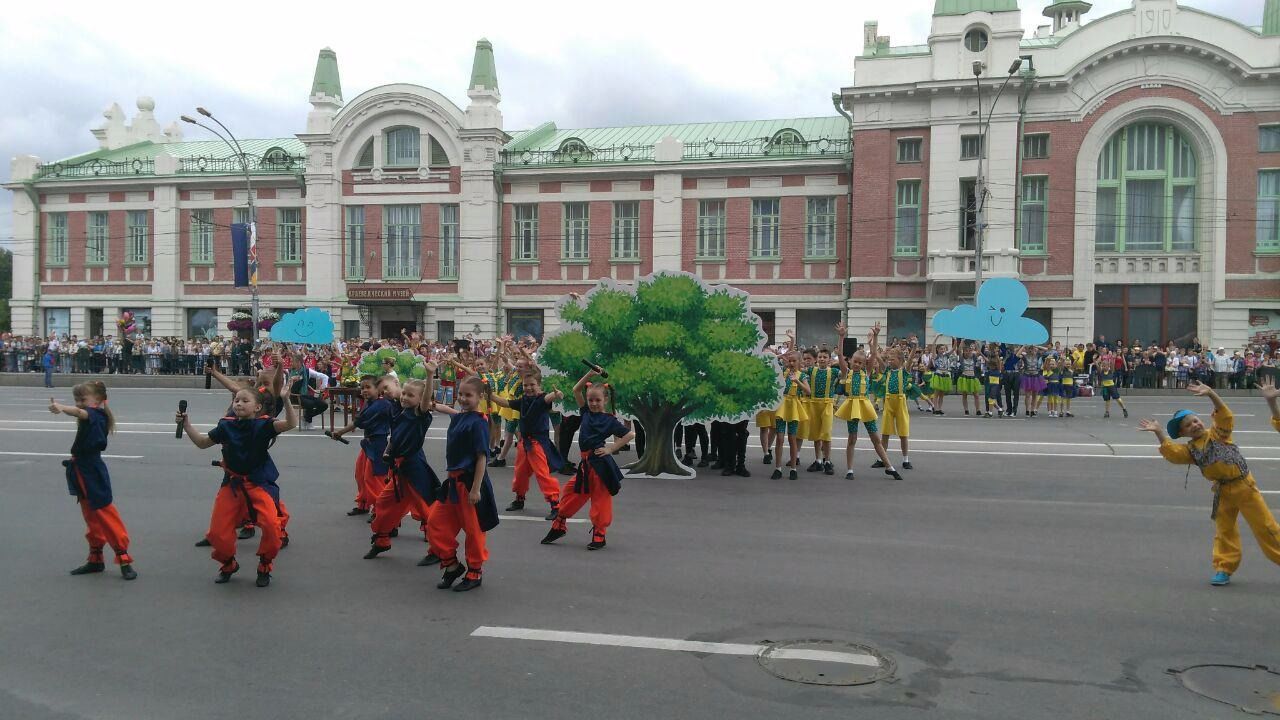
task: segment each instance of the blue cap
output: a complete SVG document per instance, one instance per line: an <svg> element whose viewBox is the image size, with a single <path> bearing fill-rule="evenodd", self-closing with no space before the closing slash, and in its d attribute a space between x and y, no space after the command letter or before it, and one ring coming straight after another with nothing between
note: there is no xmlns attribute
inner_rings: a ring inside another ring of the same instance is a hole
<svg viewBox="0 0 1280 720"><path fill-rule="evenodd" d="M1180 430L1183 419L1187 417L1196 414L1192 411L1187 409L1182 409L1175 412L1166 425L1166 429L1168 434L1171 438L1176 439L1180 437Z"/></svg>

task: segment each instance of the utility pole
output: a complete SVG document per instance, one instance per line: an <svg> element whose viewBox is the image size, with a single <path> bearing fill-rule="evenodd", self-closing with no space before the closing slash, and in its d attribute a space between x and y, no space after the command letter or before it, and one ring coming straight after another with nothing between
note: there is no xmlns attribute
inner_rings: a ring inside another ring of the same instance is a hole
<svg viewBox="0 0 1280 720"><path fill-rule="evenodd" d="M986 66L980 61L974 61L972 67L977 91L978 117L981 130L977 172L975 187L975 297L983 281L983 258L986 227L986 217L985 202L987 194L983 163L987 153L988 135L991 117L1005 88L1024 61L1019 57L1011 64L1006 78L999 88L984 121L981 98L981 76Z"/></svg>

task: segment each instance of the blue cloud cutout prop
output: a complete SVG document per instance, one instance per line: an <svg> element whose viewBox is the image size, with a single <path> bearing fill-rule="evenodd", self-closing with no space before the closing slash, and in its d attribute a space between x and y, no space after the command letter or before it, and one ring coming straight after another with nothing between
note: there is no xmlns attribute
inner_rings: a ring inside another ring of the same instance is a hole
<svg viewBox="0 0 1280 720"><path fill-rule="evenodd" d="M319 308L305 308L286 314L271 327L270 340L277 342L305 344L330 344L333 340L335 327L329 313Z"/></svg>
<svg viewBox="0 0 1280 720"><path fill-rule="evenodd" d="M974 305L959 305L952 309L939 311L934 315L933 326L936 332L957 338L1014 344L1041 344L1048 340L1049 332L1042 324L1023 315L1028 306L1029 294L1022 282L1011 278L993 278L982 284Z"/></svg>

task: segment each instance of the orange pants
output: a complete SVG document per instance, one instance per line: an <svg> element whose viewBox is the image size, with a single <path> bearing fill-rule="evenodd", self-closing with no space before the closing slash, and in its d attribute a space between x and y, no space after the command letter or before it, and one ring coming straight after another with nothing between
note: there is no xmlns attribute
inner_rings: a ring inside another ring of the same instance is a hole
<svg viewBox="0 0 1280 720"><path fill-rule="evenodd" d="M206 536L212 546L211 557L220 563L225 572L233 567L236 549L236 527L246 516L255 518L257 526L261 530L259 546L256 554L260 557L259 571L271 572L273 560L281 549L281 536L276 504L272 496L263 489L246 480L240 487L230 483L221 487L215 499L208 532Z"/></svg>
<svg viewBox="0 0 1280 720"><path fill-rule="evenodd" d="M477 579L481 576L482 567L488 556L484 533L481 529L475 508L468 500L469 491L460 479L449 478L445 483L457 483L458 502L450 502L444 498L432 506L428 521L429 548L441 559L441 567L448 569L458 562L456 554L458 546L457 534L461 529L465 534L465 550L468 578Z"/></svg>
<svg viewBox="0 0 1280 720"><path fill-rule="evenodd" d="M426 534L432 508L409 482L399 483L400 489L399 498L396 497L397 483L391 482L386 485L376 502L371 528L374 534L374 545L381 548L391 548L390 532L399 526L406 512L411 513L413 517L419 521Z"/></svg>
<svg viewBox="0 0 1280 720"><path fill-rule="evenodd" d="M574 490L575 480L571 479L566 483L557 518L553 522L553 528L560 530L567 530L567 519L571 518L589 500L591 504L589 515L593 525L592 532L594 540L604 540L608 526L612 523L612 498L606 486L600 479L584 453L581 466L588 476L589 492L581 493Z"/></svg>
<svg viewBox="0 0 1280 720"><path fill-rule="evenodd" d="M526 451L522 440L517 446L517 459L512 487L517 498L523 500L529 488L530 474L536 476L539 487L548 503L554 505L558 504L560 493L559 483L551 474L542 445L534 440L530 445L530 450Z"/></svg>
<svg viewBox="0 0 1280 720"><path fill-rule="evenodd" d="M286 507L281 499L277 504L277 516L281 537L283 539L288 537L287 527L290 517ZM241 526L248 529L254 529L257 525L250 519L246 509Z"/></svg>
<svg viewBox="0 0 1280 720"><path fill-rule="evenodd" d="M90 548L88 563L103 563L103 547L110 544L116 554L115 564L132 564L132 558L128 553L129 537L125 526L114 504L110 504L100 509L92 509L86 500L78 499L79 504L87 529L85 536Z"/></svg>
<svg viewBox="0 0 1280 720"><path fill-rule="evenodd" d="M372 463L363 450L360 450L356 461L354 474L357 486L357 492L355 498L356 507L362 509L370 509L375 505L387 481L387 474L375 475L373 471Z"/></svg>

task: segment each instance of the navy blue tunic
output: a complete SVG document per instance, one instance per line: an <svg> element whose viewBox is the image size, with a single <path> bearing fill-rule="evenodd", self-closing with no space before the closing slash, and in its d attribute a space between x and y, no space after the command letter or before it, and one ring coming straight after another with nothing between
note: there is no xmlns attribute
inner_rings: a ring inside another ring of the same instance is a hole
<svg viewBox="0 0 1280 720"><path fill-rule="evenodd" d="M364 430L364 436L360 445L366 456L371 462L374 475L384 475L389 471L384 459L391 422L397 408L389 401L380 397L367 404L355 417L355 426Z"/></svg>
<svg viewBox="0 0 1280 720"><path fill-rule="evenodd" d="M488 457L489 425L484 416L477 412L467 412L452 416L446 443L446 461L450 479L439 500L452 503L466 502L465 498L460 498L453 478L457 477L470 492L474 483L474 472L477 454ZM481 529L486 532L499 524L497 506L491 483L486 470L482 482L480 502L475 506Z"/></svg>
<svg viewBox="0 0 1280 720"><path fill-rule="evenodd" d="M440 483L436 474L427 462L423 448L425 436L432 423L433 415L430 411L422 412L415 409L401 411L392 421L387 445L386 454L392 461L392 475L398 481L408 482L428 504L435 502Z"/></svg>
<svg viewBox="0 0 1280 720"><path fill-rule="evenodd" d="M590 466L605 485L611 495L616 495L621 489L622 473L611 455L597 456L592 452L604 446L611 437L625 436L629 431L614 415L603 412L593 412L585 405L580 408L581 423L578 440L580 448L586 457ZM586 468L580 463L574 486L574 492L585 493L590 491Z"/></svg>
<svg viewBox="0 0 1280 720"><path fill-rule="evenodd" d="M535 441L541 446L550 472L558 472L564 465L564 461L550 437L550 423L549 414L553 409L545 400L545 395L536 395L532 396L523 396L518 400L519 420L519 430L524 449L527 453Z"/></svg>
<svg viewBox="0 0 1280 720"><path fill-rule="evenodd" d="M108 421L106 412L98 408L85 408L89 417L78 421L76 436L71 449L72 459L64 462L69 493L86 501L92 509L101 509L111 504L113 499L108 470L101 458L101 452L107 448L107 431Z"/></svg>
<svg viewBox="0 0 1280 720"><path fill-rule="evenodd" d="M210 439L222 446L223 465L229 472L245 476L256 485L263 488L278 502L280 493L277 484L279 473L268 452L271 445L278 434L272 418L266 417L243 419L228 417L220 420L218 424L209 434ZM222 485L232 484L235 480L230 473L225 473Z"/></svg>

